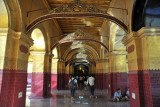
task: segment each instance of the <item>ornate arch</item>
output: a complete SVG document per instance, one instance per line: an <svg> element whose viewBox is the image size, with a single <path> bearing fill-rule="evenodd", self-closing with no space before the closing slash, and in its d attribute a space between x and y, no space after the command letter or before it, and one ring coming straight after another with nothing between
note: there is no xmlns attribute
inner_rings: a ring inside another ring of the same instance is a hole
<svg viewBox="0 0 160 107"><path fill-rule="evenodd" d="M35 28L31 30L33 31L31 33L30 31L30 36L31 34L35 29L40 29L41 33L42 32L44 39L45 45L45 49L46 53L48 53L52 52L50 46L50 39L48 34L47 36L47 33L45 32L47 32L43 25L39 25Z"/></svg>
<svg viewBox="0 0 160 107"><path fill-rule="evenodd" d="M67 65L74 62L78 60L86 60L91 63L95 66L96 66L96 62L94 60L87 58L74 58L69 60L65 63L66 67Z"/></svg>
<svg viewBox="0 0 160 107"><path fill-rule="evenodd" d="M102 18L106 19L115 23L124 29L124 31L128 32L128 28L123 22L107 13L108 12L103 11L92 5L87 5L83 2L79 0L75 0L69 4L62 5L54 9L47 14L39 17L37 18L29 24L26 28L26 32L28 33L32 28L38 24L51 19L54 18L72 18L83 17L87 17L94 18L92 17Z"/></svg>
<svg viewBox="0 0 160 107"><path fill-rule="evenodd" d="M74 48L68 48L63 55L62 59L65 59L68 55L70 52L81 49L89 51L93 54L94 58L99 59L100 58L99 55L95 49L88 45L83 45L83 48L80 44L78 45Z"/></svg>
<svg viewBox="0 0 160 107"><path fill-rule="evenodd" d="M19 2L18 0L13 0L12 2L9 0L3 0L6 6L8 13L8 27L14 30L20 32L24 32L22 31L24 27L22 21L22 15L20 7Z"/></svg>
<svg viewBox="0 0 160 107"><path fill-rule="evenodd" d="M59 45L62 44L70 42L79 41L89 41L99 43L101 45L108 51L108 47L103 43L100 41L94 39L93 36L90 35L80 30L78 30L75 32L70 34L63 38L55 44L52 46L52 50L53 49Z"/></svg>
<svg viewBox="0 0 160 107"><path fill-rule="evenodd" d="M85 50L83 49L73 49L75 50L71 50L67 55L65 59L65 61L69 60L70 59L75 55L81 52L82 53L87 54L91 59L95 59L95 57L92 52L91 52L88 50L83 51Z"/></svg>

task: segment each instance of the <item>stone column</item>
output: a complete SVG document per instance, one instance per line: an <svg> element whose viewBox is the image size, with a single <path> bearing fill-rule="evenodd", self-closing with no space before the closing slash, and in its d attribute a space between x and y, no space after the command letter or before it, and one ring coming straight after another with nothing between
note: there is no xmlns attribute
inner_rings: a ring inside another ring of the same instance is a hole
<svg viewBox="0 0 160 107"><path fill-rule="evenodd" d="M108 89L108 72L109 74L108 65L108 59L104 59L102 65L103 63L103 88L102 86L103 90L107 91Z"/></svg>
<svg viewBox="0 0 160 107"><path fill-rule="evenodd" d="M57 71L57 67L58 59L52 59L52 63L51 74L52 75L51 78L51 89L53 90L57 90L57 73L58 75Z"/></svg>
<svg viewBox="0 0 160 107"><path fill-rule="evenodd" d="M66 77L65 66L65 61L62 61L62 89L65 90L66 88L66 83L65 79L68 77Z"/></svg>
<svg viewBox="0 0 160 107"><path fill-rule="evenodd" d="M1 87L2 83L3 71L5 58L5 54L7 42L8 28L0 28L0 48L1 52L0 57L0 94L1 92Z"/></svg>
<svg viewBox="0 0 160 107"><path fill-rule="evenodd" d="M96 60L96 67L95 80L95 88L100 89L102 90L103 88L102 89L103 85L103 61L102 60L98 60L97 62Z"/></svg>
<svg viewBox="0 0 160 107"><path fill-rule="evenodd" d="M72 74L74 69L73 70L73 66L71 65L69 65L69 74Z"/></svg>
<svg viewBox="0 0 160 107"><path fill-rule="evenodd" d="M97 59L96 64L96 70L94 74L95 80L95 89L99 89L98 84L98 80L99 82L98 78L99 66L99 61Z"/></svg>
<svg viewBox="0 0 160 107"><path fill-rule="evenodd" d="M33 43L32 39L26 35L20 32L16 32L13 30L8 28L5 28L0 32L6 37L2 37L1 39L5 40L1 43L4 44L5 50L3 47L2 52L2 53L4 56L3 62L2 60L3 65L1 65L2 78L2 82L0 98L0 106L3 107L24 107L25 105L26 94L27 78L27 67L28 63L29 49L30 47Z"/></svg>
<svg viewBox="0 0 160 107"><path fill-rule="evenodd" d="M65 62L63 60L59 59L58 64L58 78L57 89L60 90L64 89L65 87Z"/></svg>
<svg viewBox="0 0 160 107"><path fill-rule="evenodd" d="M113 68L114 61L113 58L114 58L112 54L110 53L109 52L107 56L108 62L108 96L111 96L109 97L113 96L113 89L112 80L113 82L112 77L112 73L114 69Z"/></svg>
<svg viewBox="0 0 160 107"><path fill-rule="evenodd" d="M43 80L44 78L43 83L43 97L46 98L50 97L51 95L51 65L52 57L50 53L45 53L44 64L44 76Z"/></svg>
<svg viewBox="0 0 160 107"><path fill-rule="evenodd" d="M65 68L65 89L69 89L68 82L69 84L69 76L70 70L69 72L70 68L70 64L68 64Z"/></svg>
<svg viewBox="0 0 160 107"><path fill-rule="evenodd" d="M31 96L29 97L34 98L43 98L43 94L44 88L43 90L44 80L44 64L45 52L43 51L38 52L40 51L31 51L33 52L29 52L32 54L33 58L33 69L32 76L31 91Z"/></svg>
<svg viewBox="0 0 160 107"><path fill-rule="evenodd" d="M116 88L121 88L122 94L124 95L127 89L128 85L128 75L127 66L126 62L127 64L126 57L126 51L113 51L108 55L110 60L109 61L109 68L110 72L109 76L111 77L108 78L109 80L108 79L109 83L109 90L110 88L109 93L112 97L113 96L115 91L118 89Z"/></svg>
<svg viewBox="0 0 160 107"><path fill-rule="evenodd" d="M160 52L160 28L143 28L138 31L139 32L134 32L127 35L123 40L123 42L127 47L128 54L127 55L128 60L129 76L130 97L130 103L131 107L156 107L160 106L160 101L159 103L160 97L160 91L159 93L160 85L159 86L160 78L160 73L159 69L160 69L159 63L160 57L159 58Z"/></svg>

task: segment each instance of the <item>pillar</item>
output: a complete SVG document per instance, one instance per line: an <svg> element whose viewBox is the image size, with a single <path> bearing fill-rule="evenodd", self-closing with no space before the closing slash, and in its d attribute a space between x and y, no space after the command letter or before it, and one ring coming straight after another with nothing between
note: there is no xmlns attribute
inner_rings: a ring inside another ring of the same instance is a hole
<svg viewBox="0 0 160 107"><path fill-rule="evenodd" d="M33 65L33 60L30 60L30 57L28 61L27 74L27 87L29 88L30 87L31 88L32 75ZM31 56L32 55L28 56L31 57Z"/></svg>
<svg viewBox="0 0 160 107"><path fill-rule="evenodd" d="M99 79L98 78L99 66L99 61L97 59L96 64L96 70L94 74L95 80L95 84L94 82L95 86L95 89L99 89L98 85Z"/></svg>
<svg viewBox="0 0 160 107"><path fill-rule="evenodd" d="M101 60L96 61L96 66L95 79L96 79L95 82L95 87L98 89L103 90L107 90L108 80L108 69L107 71L108 66L106 69L106 63L109 61L105 59L101 59ZM92 67L93 71L95 69L93 65Z"/></svg>
<svg viewBox="0 0 160 107"><path fill-rule="evenodd" d="M123 96L127 90L128 86L128 73L126 57L126 51L113 51L111 52L110 52L108 56L109 58L109 69L110 71L108 79L110 80L108 80L109 88L108 86L109 90L109 95L113 96L115 91L118 89L116 88L121 88L122 94Z"/></svg>
<svg viewBox="0 0 160 107"><path fill-rule="evenodd" d="M50 97L51 95L51 69L52 57L50 53L48 52L45 53L44 62L44 72L43 76L44 74L43 83L43 97L46 98Z"/></svg>
<svg viewBox="0 0 160 107"><path fill-rule="evenodd" d="M125 44L127 48L127 52L129 75L130 98L130 106L133 107L156 107L160 106L160 101L159 103L160 97L160 93L159 88L160 90L160 83L159 85L160 79L160 73L159 69L160 69L159 63L160 57L159 58L160 50L160 28L142 28L137 32L133 32L129 34L123 39L123 43Z"/></svg>
<svg viewBox="0 0 160 107"><path fill-rule="evenodd" d="M109 60L108 59L104 59L103 64L103 90L107 91L108 94L108 74L109 72L108 65L109 61L108 63Z"/></svg>
<svg viewBox="0 0 160 107"><path fill-rule="evenodd" d="M69 65L69 74L72 74L74 71L73 67L70 63Z"/></svg>
<svg viewBox="0 0 160 107"><path fill-rule="evenodd" d="M33 57L33 68L32 72L33 70L32 75L31 90L31 94L30 98L43 98L43 93L44 89L43 89L44 73L44 63L45 53L44 51L38 52L40 51L32 51L31 53Z"/></svg>
<svg viewBox="0 0 160 107"><path fill-rule="evenodd" d="M57 89L60 90L65 89L65 62L61 59L59 59L58 64L58 79L57 77L58 80L57 85Z"/></svg>
<svg viewBox="0 0 160 107"><path fill-rule="evenodd" d="M0 48L1 52L0 57L0 94L1 92L1 88L2 82L3 72L5 57L6 45L7 39L8 29L6 28L1 28L0 31Z"/></svg>
<svg viewBox="0 0 160 107"><path fill-rule="evenodd" d="M95 88L98 89L102 90L103 88L103 60L101 59L102 60L97 60L96 62L96 66L95 79Z"/></svg>
<svg viewBox="0 0 160 107"><path fill-rule="evenodd" d="M28 62L29 50L30 47L33 43L32 39L30 38L26 35L20 32L16 32L13 30L9 28L1 28L0 32L1 36L0 39L4 41L0 44L3 44L4 45L2 50L2 54L4 58L0 59L2 60L1 64L3 63L3 65L1 65L1 73L2 75L1 82L2 80L1 84L0 103L0 107L24 107L25 105L26 94L27 78L27 66Z"/></svg>
<svg viewBox="0 0 160 107"><path fill-rule="evenodd" d="M57 65L58 59L52 59L52 63L51 74L51 89L53 90L57 90Z"/></svg>
<svg viewBox="0 0 160 107"><path fill-rule="evenodd" d="M68 82L69 84L69 77L70 71L70 67L73 67L69 65L71 64L69 64L65 66L65 89L69 89Z"/></svg>

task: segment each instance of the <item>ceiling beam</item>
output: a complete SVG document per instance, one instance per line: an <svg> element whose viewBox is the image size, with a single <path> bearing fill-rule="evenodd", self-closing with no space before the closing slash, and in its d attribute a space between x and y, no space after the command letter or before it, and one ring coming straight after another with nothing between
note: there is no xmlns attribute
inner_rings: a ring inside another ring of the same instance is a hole
<svg viewBox="0 0 160 107"><path fill-rule="evenodd" d="M51 10L51 8L47 0L42 0L42 1L46 8L49 13ZM53 19L53 21L55 24L60 34L62 34L63 33L56 19Z"/></svg>

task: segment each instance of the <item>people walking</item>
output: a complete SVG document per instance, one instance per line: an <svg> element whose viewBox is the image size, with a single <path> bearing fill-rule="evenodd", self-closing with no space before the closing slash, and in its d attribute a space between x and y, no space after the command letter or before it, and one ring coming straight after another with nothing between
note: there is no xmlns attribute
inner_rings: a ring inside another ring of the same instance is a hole
<svg viewBox="0 0 160 107"><path fill-rule="evenodd" d="M69 81L69 87L71 91L71 101L74 101L74 97L75 91L78 87L77 81L75 77L76 76L72 76L72 77Z"/></svg>
<svg viewBox="0 0 160 107"><path fill-rule="evenodd" d="M89 90L90 98L93 98L94 94L94 85L95 77L94 79L93 75L89 75L91 76L87 79L87 85L89 86Z"/></svg>

